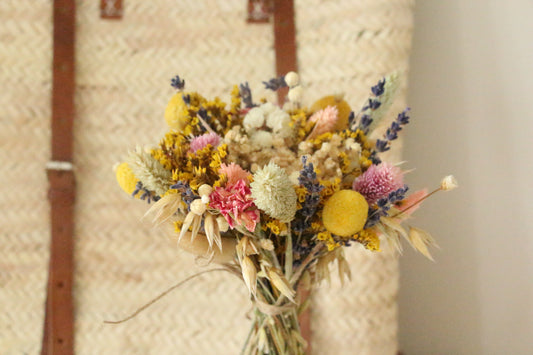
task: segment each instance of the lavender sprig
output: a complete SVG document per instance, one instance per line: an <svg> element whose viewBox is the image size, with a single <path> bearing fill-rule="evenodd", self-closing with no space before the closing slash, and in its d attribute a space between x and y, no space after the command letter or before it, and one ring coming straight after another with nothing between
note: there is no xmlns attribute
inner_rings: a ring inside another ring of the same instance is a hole
<svg viewBox="0 0 533 355"><path fill-rule="evenodd" d="M371 96L365 103L359 113L355 115L358 119L351 120L349 128L353 131L360 129L367 135L374 129L387 112L391 105L399 85L399 76L396 74L393 74L381 79L377 84L371 87Z"/></svg>
<svg viewBox="0 0 533 355"><path fill-rule="evenodd" d="M392 122L391 126L388 128L384 136L384 139L378 139L376 142L376 148L375 148L377 152L384 152L389 150L391 142L392 141L398 138L398 132L402 130L402 126L406 125L409 121L408 111L411 109L407 108L397 116L396 120Z"/></svg>
<svg viewBox="0 0 533 355"><path fill-rule="evenodd" d="M146 189L140 181L138 181L134 190L131 194L132 197L135 197L138 193L142 192L141 196L140 197L141 200L145 200L147 203L151 203L152 201L156 202L161 198L152 191Z"/></svg>
<svg viewBox="0 0 533 355"><path fill-rule="evenodd" d="M396 190L391 192L385 197L378 200L375 206L369 207L368 218L364 228L369 228L373 226L378 223L381 217L388 216L388 212L392 206L396 203L405 199L405 195L409 189L407 185L404 186Z"/></svg>
<svg viewBox="0 0 533 355"><path fill-rule="evenodd" d="M248 82L244 82L246 83L241 83L239 86L239 93L241 98L244 103L246 108L251 108L255 106L252 99L252 94Z"/></svg>
<svg viewBox="0 0 533 355"><path fill-rule="evenodd" d="M181 79L179 75L176 75L175 77L171 79L171 86L176 89L179 90L183 90L185 86L185 80Z"/></svg>
<svg viewBox="0 0 533 355"><path fill-rule="evenodd" d="M278 78L273 78L266 82L262 82L265 86L265 88L274 91L276 91L284 87L286 87L288 86L283 76Z"/></svg>
<svg viewBox="0 0 533 355"><path fill-rule="evenodd" d="M303 186L308 192L303 203L301 208L296 213L295 222L291 224L296 232L302 233L311 226L310 218L316 213L317 207L320 201L320 192L323 190L324 186L319 183L317 177L313 164L307 161L307 156L302 157L303 166L298 179L301 186Z"/></svg>
<svg viewBox="0 0 533 355"><path fill-rule="evenodd" d="M181 193L182 199L187 205L189 210L190 209L190 205L192 201L198 198L193 192L191 188L188 183L180 181L177 181L176 183L170 186L170 189L175 189L179 191Z"/></svg>

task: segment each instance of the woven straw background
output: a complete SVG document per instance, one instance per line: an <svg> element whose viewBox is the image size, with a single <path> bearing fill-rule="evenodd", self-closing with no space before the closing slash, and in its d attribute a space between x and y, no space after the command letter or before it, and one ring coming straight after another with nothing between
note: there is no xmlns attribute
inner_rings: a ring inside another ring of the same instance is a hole
<svg viewBox="0 0 533 355"><path fill-rule="evenodd" d="M174 245L139 220L147 207L143 202L129 200L115 184L112 168L136 144L154 144L165 131L163 110L172 92L168 80L177 73L186 78L188 89L201 91L206 97L220 96L227 98L232 85L247 80L256 96L275 97L262 89L261 81L275 76L272 25L249 25L244 22L246 2L242 0L221 1L125 0L124 19L117 21L99 19L98 1L79 1L77 5L77 79L74 164L77 179L75 296L76 304L76 354L238 354L248 328L245 312L249 309L245 287L229 274L207 274L171 294L129 322L117 325L107 325L102 321L122 318L176 282L201 269L190 255L176 249ZM48 218L44 164L49 155L51 1L1 1L0 10L6 19L17 18L0 24L0 56L7 65L0 68L0 77L11 90L0 98L2 118L0 162L9 171L0 175L2 213L0 220L2 241L0 245L0 303L9 311L0 313L0 354L6 348L8 354L37 353L40 347L47 266ZM406 73L412 27L412 0L296 0L296 13L299 67L303 82L308 88L306 98L308 102L331 92L345 92L349 103L356 109L367 96L369 87L385 74L396 69ZM355 247L348 251L354 280L342 289L335 282L331 289L323 288L315 295L312 309L314 354L365 354L392 354L396 351L398 267L396 257L386 253L370 254ZM404 107L405 89L393 110L398 111Z"/></svg>
<svg viewBox="0 0 533 355"><path fill-rule="evenodd" d="M47 198L47 181L45 166L50 153L51 48L51 35L52 27L51 16L52 2L43 0L1 0L0 5L0 83L2 90L0 97L0 289L0 354L36 354L40 350L47 276L49 232L49 208Z"/></svg>
<svg viewBox="0 0 533 355"><path fill-rule="evenodd" d="M237 354L247 334L248 322L244 315L250 308L245 289L235 277L225 273L206 275L177 290L129 322L117 325L103 324L103 320L122 318L172 285L202 268L196 268L193 256L180 251L166 238L139 221L148 207L144 202L133 200L123 193L115 182L112 166L123 159L136 144L156 144L166 131L163 114L167 101L174 91L170 86L170 78L177 74L185 78L187 89L200 91L208 98L230 92L233 84L248 80L258 96L261 91L261 81L274 76L273 33L270 25L249 26L245 22L245 3L241 1L224 1L126 0L124 17L121 21L100 20L97 1L78 1L77 36L77 120L75 126L75 160L78 191L76 210L76 259L77 263L75 296L77 309L76 318L76 354Z"/></svg>
<svg viewBox="0 0 533 355"><path fill-rule="evenodd" d="M356 110L368 94L369 87L385 74L396 71L407 75L413 23L412 17L414 0L339 0L335 1L317 0L296 0L296 7L299 71L308 88L307 93L311 102L327 92L344 92L346 99ZM313 298L312 321L313 339L312 337L313 354L347 354L370 355L393 354L397 352L397 298L399 273L397 256L387 252L371 253L355 246L346 250L352 273L352 280L342 288L337 281L330 287L323 285ZM381 134L394 115L405 108L406 83L404 83L399 96L391 108L389 119L376 133ZM400 144L396 141L394 156L389 156L389 160L398 160Z"/></svg>

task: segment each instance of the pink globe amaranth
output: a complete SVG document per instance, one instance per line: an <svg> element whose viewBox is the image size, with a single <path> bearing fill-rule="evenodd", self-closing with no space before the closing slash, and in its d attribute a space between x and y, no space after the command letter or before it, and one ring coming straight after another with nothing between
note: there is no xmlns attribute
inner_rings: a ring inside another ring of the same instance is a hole
<svg viewBox="0 0 533 355"><path fill-rule="evenodd" d="M372 165L360 176L354 180L352 188L363 195L367 201L369 205L376 203L379 199L387 197L389 193L403 187L403 173L401 169L389 163L384 162L378 165Z"/></svg>
<svg viewBox="0 0 533 355"><path fill-rule="evenodd" d="M200 136L195 137L191 140L190 145L190 151L194 153L199 150L202 149L208 145L210 145L215 148L219 145L221 141L221 137L215 133L207 133Z"/></svg>

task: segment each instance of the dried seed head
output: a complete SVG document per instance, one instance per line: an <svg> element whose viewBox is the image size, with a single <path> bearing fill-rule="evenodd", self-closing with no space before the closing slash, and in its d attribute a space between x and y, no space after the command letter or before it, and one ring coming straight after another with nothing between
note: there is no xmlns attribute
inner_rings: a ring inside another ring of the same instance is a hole
<svg viewBox="0 0 533 355"><path fill-rule="evenodd" d="M206 211L206 205L201 199L197 199L193 201L192 201L190 205L190 212L200 216Z"/></svg>
<svg viewBox="0 0 533 355"><path fill-rule="evenodd" d="M442 191L449 191L454 189L458 187L458 183L454 176L452 175L448 175L442 179L440 187Z"/></svg>
<svg viewBox="0 0 533 355"><path fill-rule="evenodd" d="M209 196L213 190L213 189L210 185L204 184L198 188L198 194L203 197L204 196Z"/></svg>
<svg viewBox="0 0 533 355"><path fill-rule="evenodd" d="M299 83L299 75L295 72L291 71L285 75L284 79L287 85L291 88L297 86Z"/></svg>
<svg viewBox="0 0 533 355"><path fill-rule="evenodd" d="M269 251L273 251L274 249L274 245L272 241L273 240L267 239L262 239L261 238L260 243L261 248L262 248Z"/></svg>
<svg viewBox="0 0 533 355"><path fill-rule="evenodd" d="M249 256L245 256L241 262L241 266L243 278L246 285L250 293L251 294L255 295L257 286L257 270L254 263Z"/></svg>
<svg viewBox="0 0 533 355"><path fill-rule="evenodd" d="M281 294L288 298L292 302L294 302L295 291L294 291L285 277L281 273L279 270L272 268L267 269L268 277L272 283L275 288L279 290Z"/></svg>

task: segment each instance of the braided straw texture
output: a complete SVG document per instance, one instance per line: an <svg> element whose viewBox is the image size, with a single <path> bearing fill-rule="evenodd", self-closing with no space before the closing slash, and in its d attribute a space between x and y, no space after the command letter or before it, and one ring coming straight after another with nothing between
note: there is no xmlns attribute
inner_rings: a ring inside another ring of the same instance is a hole
<svg viewBox="0 0 533 355"><path fill-rule="evenodd" d="M383 76L397 70L406 78L411 43L413 20L412 16L414 0L337 0L333 1L319 0L296 0L296 13L299 71L306 85L310 102L329 92L345 93L345 98L356 112L369 94L369 88ZM352 280L341 287L338 282L332 282L331 288L324 284L314 295L311 310L312 346L313 354L349 354L368 355L397 354L397 299L399 272L397 256L391 252L372 253L356 246L345 249L352 273ZM386 120L376 131L376 135L381 135L395 115L405 109L406 83L404 82ZM399 160L400 142L395 141L393 154L386 159Z"/></svg>
<svg viewBox="0 0 533 355"><path fill-rule="evenodd" d="M2 90L0 97L0 303L0 354L37 354L41 346L47 277L49 234L49 209L47 197L47 180L45 166L50 153L51 49L52 17L52 2L41 0L1 0L0 6L0 83Z"/></svg>

